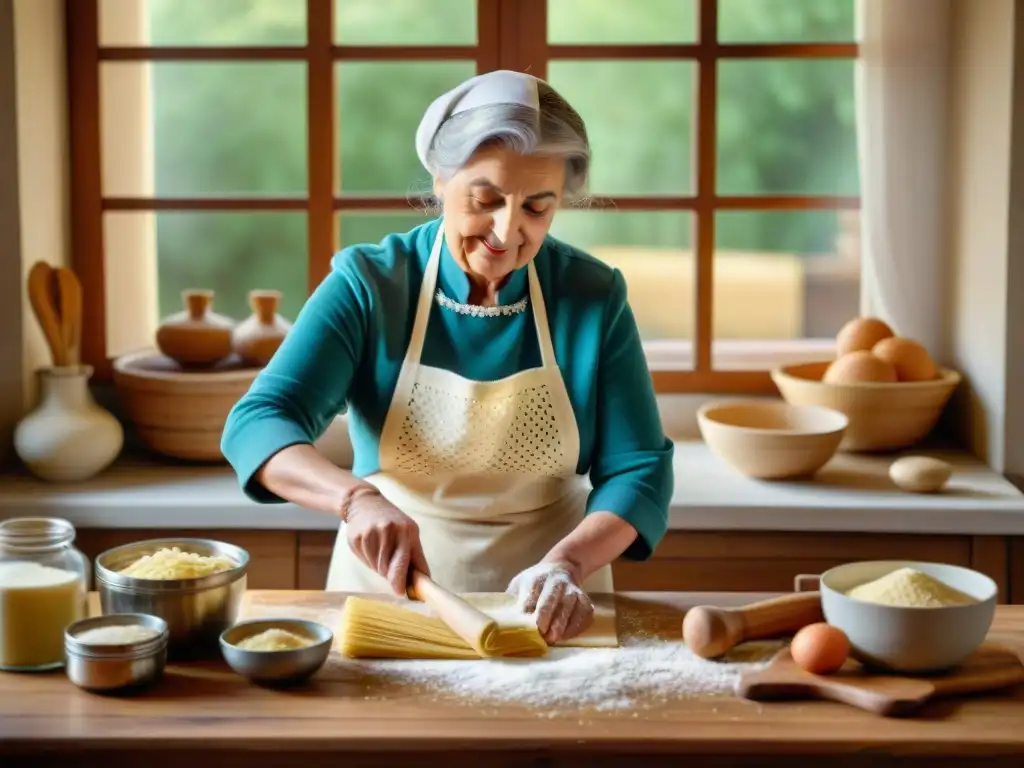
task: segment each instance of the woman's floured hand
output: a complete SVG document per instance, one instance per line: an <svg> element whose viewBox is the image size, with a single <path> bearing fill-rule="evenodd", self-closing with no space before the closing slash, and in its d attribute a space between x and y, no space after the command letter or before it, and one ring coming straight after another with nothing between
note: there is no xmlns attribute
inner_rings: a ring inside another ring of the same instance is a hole
<svg viewBox="0 0 1024 768"><path fill-rule="evenodd" d="M517 597L519 607L525 612L535 614L538 629L549 645L577 636L588 628L593 618L594 608L586 592L578 586L570 569L566 564L555 562L542 562L518 574L510 583L507 591Z"/></svg>
<svg viewBox="0 0 1024 768"><path fill-rule="evenodd" d="M347 540L351 549L367 566L386 579L397 595L406 595L410 566L429 574L416 523L393 505L374 488L356 490L351 498L345 517Z"/></svg>

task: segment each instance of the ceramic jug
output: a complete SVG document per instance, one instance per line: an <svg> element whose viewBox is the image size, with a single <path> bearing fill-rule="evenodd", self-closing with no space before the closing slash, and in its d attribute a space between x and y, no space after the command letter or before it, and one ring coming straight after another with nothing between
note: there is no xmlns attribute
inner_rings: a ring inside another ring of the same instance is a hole
<svg viewBox="0 0 1024 768"><path fill-rule="evenodd" d="M233 337L233 349L248 365L265 366L280 346L291 327L291 323L277 313L282 293L272 290L254 290L249 293L249 301L253 314L235 329Z"/></svg>
<svg viewBox="0 0 1024 768"><path fill-rule="evenodd" d="M156 343L162 353L184 366L211 366L227 358L232 353L232 333L235 324L231 319L213 312L212 307L214 291L193 289L184 291L182 295L185 310L165 318L161 323L156 334Z"/></svg>
<svg viewBox="0 0 1024 768"><path fill-rule="evenodd" d="M89 365L46 368L40 371L38 405L17 424L14 436L15 452L30 471L39 478L55 482L70 482L88 479L108 467L121 452L124 437L122 426L114 416L95 402L88 386L93 370Z"/></svg>

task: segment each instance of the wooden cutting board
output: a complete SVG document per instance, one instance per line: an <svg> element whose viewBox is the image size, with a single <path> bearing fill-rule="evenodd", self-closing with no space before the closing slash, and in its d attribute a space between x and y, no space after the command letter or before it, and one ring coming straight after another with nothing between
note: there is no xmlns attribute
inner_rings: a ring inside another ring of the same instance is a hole
<svg viewBox="0 0 1024 768"><path fill-rule="evenodd" d="M803 671L793 660L788 647L779 652L765 668L741 675L735 690L739 696L758 701L820 699L843 703L885 716L903 716L911 714L933 699L1007 688L1024 682L1024 665L1015 653L1002 645L984 644L960 666L945 674L913 677L870 672L854 661L849 661L837 674L822 676Z"/></svg>

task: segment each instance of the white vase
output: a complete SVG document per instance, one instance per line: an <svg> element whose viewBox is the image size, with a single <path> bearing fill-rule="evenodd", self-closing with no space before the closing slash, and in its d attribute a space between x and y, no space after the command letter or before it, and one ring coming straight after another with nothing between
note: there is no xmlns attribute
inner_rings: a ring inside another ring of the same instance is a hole
<svg viewBox="0 0 1024 768"><path fill-rule="evenodd" d="M115 417L96 403L88 387L93 370L89 365L46 368L39 372L39 401L37 407L21 420L15 429L14 444L17 454L31 472L41 479L57 482L81 481L90 478L109 466L121 451L124 438L123 429Z"/></svg>

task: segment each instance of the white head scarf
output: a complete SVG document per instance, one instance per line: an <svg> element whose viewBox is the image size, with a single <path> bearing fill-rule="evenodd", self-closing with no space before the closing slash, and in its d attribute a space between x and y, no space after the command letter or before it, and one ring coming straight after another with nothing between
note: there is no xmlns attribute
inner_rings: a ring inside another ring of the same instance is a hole
<svg viewBox="0 0 1024 768"><path fill-rule="evenodd" d="M438 98L427 108L416 132L416 150L421 163L430 172L427 155L436 134L444 122L453 115L481 106L501 104L520 105L539 110L538 78L524 73L507 70L498 70L473 77Z"/></svg>

